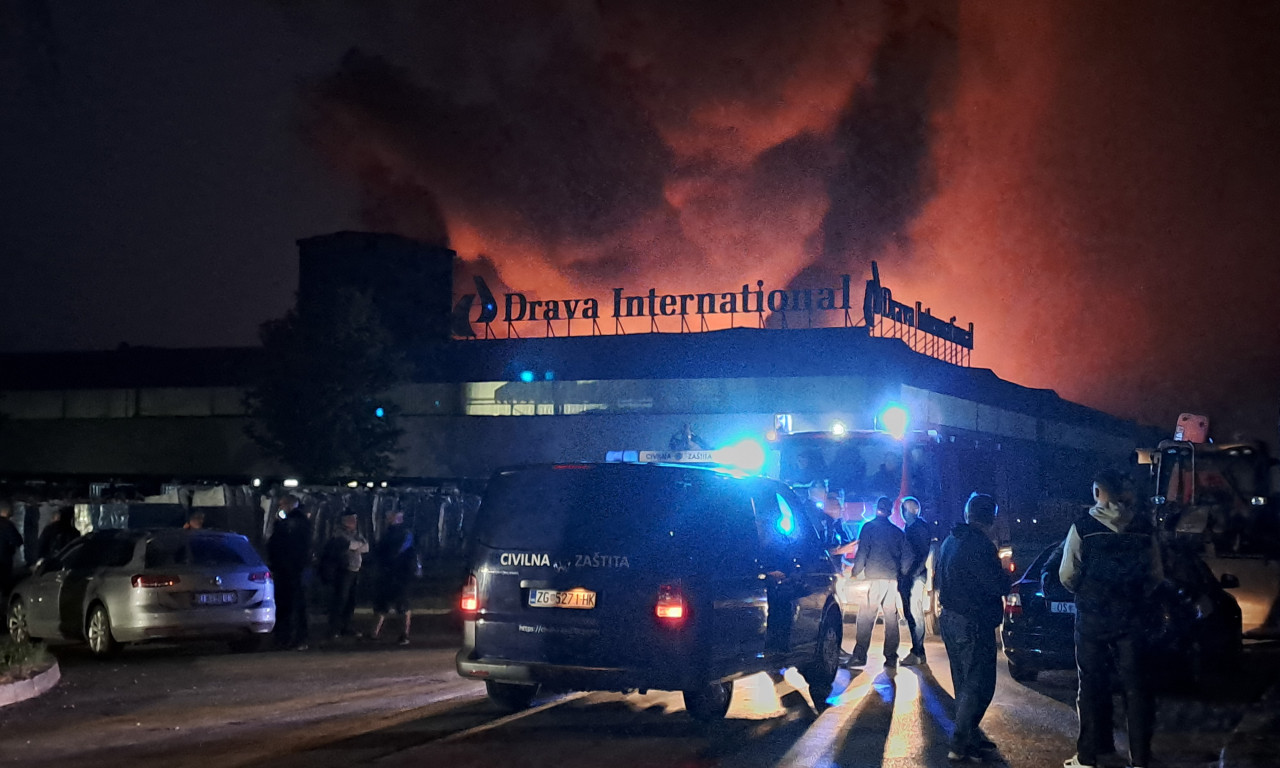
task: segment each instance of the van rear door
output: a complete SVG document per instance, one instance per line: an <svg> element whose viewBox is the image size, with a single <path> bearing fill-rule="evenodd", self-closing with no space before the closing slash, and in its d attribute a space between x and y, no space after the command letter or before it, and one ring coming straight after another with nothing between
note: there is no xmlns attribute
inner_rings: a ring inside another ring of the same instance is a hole
<svg viewBox="0 0 1280 768"><path fill-rule="evenodd" d="M711 627L693 603L709 596L705 582L719 559L708 555L709 542L724 543L706 527L707 481L717 479L712 473L675 468L634 465L559 465L503 471L492 478L476 524L475 570L479 601L475 631L476 654L482 658L583 667L630 668L661 665L668 659L699 646ZM689 598L690 610L681 621L659 621L654 610L663 589Z"/></svg>

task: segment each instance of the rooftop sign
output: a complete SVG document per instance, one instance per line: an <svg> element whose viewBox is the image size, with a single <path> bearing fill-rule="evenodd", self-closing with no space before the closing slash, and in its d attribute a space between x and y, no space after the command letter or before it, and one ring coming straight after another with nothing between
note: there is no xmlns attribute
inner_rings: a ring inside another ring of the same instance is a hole
<svg viewBox="0 0 1280 768"><path fill-rule="evenodd" d="M798 317L809 327L866 327L870 335L904 339L912 349L965 365L968 351L973 347L973 324L966 329L934 316L917 302L914 307L895 301L890 290L880 284L877 264L872 264L872 279L866 282L862 304L862 323L857 322L852 303L851 275L840 275L836 284L812 287L768 289L762 279L728 291L662 293L653 287L638 292L615 286L605 297L589 296L534 298L519 290L496 297L481 276L474 277L476 292L460 296L453 310L453 334L460 338L497 338L493 325L500 324L508 338L525 335L562 336L605 334L600 322L611 322L613 334L629 333L623 321L631 321L633 333L636 319L647 321L647 332L661 332L660 321L670 324L664 330L687 332L747 326L766 327L766 315L778 318L784 328ZM755 314L754 322L741 319Z"/></svg>

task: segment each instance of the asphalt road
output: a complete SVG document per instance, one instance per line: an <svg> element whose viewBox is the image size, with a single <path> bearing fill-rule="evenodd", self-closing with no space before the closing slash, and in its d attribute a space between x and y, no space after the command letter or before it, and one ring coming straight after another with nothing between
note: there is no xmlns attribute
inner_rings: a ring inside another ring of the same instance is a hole
<svg viewBox="0 0 1280 768"><path fill-rule="evenodd" d="M868 668L837 680L838 701L818 716L793 671L777 682L761 675L739 682L727 721L707 727L689 719L677 694L574 694L541 698L530 711L503 717L485 702L482 685L458 678L452 668L457 636L443 624L413 645L345 641L304 652L280 651L235 655L216 645L138 647L104 663L76 649L57 649L64 680L47 695L0 710L0 765L166 767L258 766L324 768L331 766L583 766L771 767L776 766L946 766L946 740L954 710L945 653L939 642L929 640L930 667L885 671L874 655ZM1001 661L997 694L983 727L1001 746L1002 764L1022 768L1057 766L1075 750L1074 673L1048 673L1029 687L1010 680ZM1220 747L1246 706L1273 679L1279 651L1264 645L1249 650L1248 672L1210 695L1172 694L1162 700L1155 748L1163 766L1216 766Z"/></svg>

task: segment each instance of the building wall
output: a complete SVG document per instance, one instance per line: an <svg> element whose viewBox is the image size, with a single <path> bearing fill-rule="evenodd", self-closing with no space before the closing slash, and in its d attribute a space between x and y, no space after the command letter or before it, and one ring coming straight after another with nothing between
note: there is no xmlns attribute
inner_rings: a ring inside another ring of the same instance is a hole
<svg viewBox="0 0 1280 768"><path fill-rule="evenodd" d="M534 461L602 460L607 451L665 449L669 438L687 422L709 445L722 446L748 436L760 439L773 427L774 413L790 413L795 431L830 429L836 419L853 429L874 429L876 414L889 402L902 402L912 414L912 429L949 428L1014 440L1037 441L1076 449L1101 448L1118 456L1133 448L1131 439L864 376L798 376L765 378L440 383L404 385L388 396L403 408L403 451L397 461L401 475L421 477L485 477L497 466ZM132 474L190 476L249 476L282 474L286 471L267 460L246 434L247 419L240 389L222 387L15 391L0 394L0 471L27 474Z"/></svg>

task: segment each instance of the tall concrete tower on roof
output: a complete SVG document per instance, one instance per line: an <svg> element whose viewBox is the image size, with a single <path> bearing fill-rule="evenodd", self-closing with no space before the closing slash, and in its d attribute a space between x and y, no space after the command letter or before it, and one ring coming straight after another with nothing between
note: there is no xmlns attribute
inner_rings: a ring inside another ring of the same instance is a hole
<svg viewBox="0 0 1280 768"><path fill-rule="evenodd" d="M300 313L324 311L340 287L349 287L369 292L380 310L384 324L398 344L408 347L448 339L452 294L453 263L457 254L448 248L424 243L393 234L344 231L299 240L299 275L298 308Z"/></svg>

